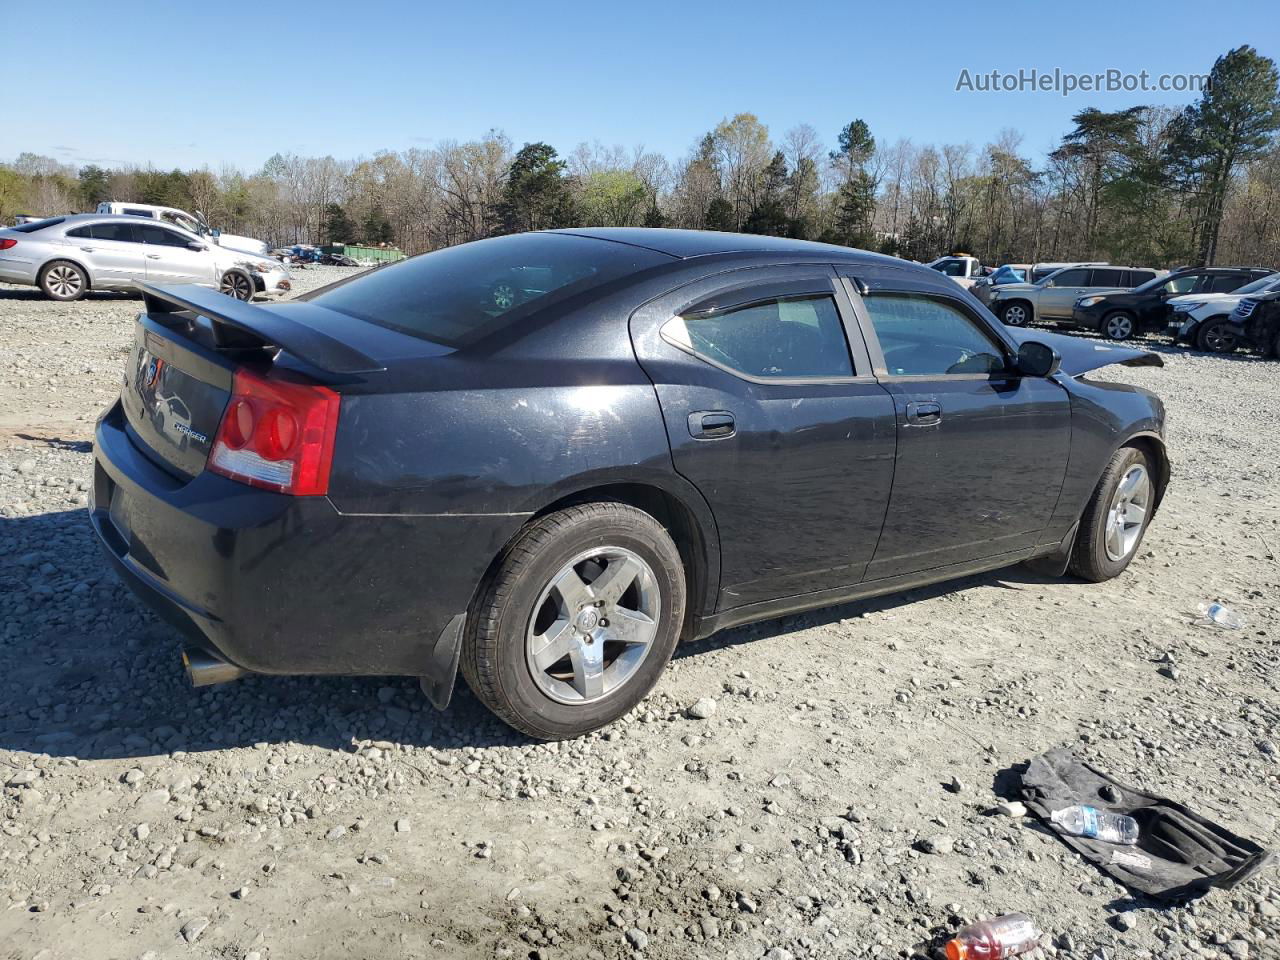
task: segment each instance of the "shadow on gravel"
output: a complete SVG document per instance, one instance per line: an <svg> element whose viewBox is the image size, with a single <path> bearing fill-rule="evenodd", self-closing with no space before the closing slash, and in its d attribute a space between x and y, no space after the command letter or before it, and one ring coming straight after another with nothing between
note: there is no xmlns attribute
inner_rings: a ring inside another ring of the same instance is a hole
<svg viewBox="0 0 1280 960"><path fill-rule="evenodd" d="M92 451L92 441L86 440L71 440L58 436L40 436L24 432L20 432L14 435L20 439L45 445L54 449L78 453L88 453Z"/></svg>
<svg viewBox="0 0 1280 960"><path fill-rule="evenodd" d="M353 740L381 740L449 750L533 742L497 721L477 702L460 678L450 708L441 714L429 705L413 677L248 677L226 685L197 690L188 687L179 659L181 644L175 632L141 605L117 580L102 557L82 508L0 520L0 748L88 759L142 757L181 751L196 752L259 744L297 743L348 750ZM1051 582L1024 569L1013 569L734 629L677 650L677 657L693 656L758 639L771 637L976 586Z"/></svg>
<svg viewBox="0 0 1280 960"><path fill-rule="evenodd" d="M38 301L54 304L60 303L50 299L39 289L35 287L0 286L0 301ZM141 300L141 294L127 291L101 291L91 290L85 294L84 300L116 301L133 300Z"/></svg>

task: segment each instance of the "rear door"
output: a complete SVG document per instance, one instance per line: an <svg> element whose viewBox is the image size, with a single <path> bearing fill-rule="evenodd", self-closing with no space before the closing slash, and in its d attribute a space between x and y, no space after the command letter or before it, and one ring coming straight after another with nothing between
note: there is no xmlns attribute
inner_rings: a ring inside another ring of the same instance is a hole
<svg viewBox="0 0 1280 960"><path fill-rule="evenodd" d="M68 237L72 239L86 255L94 274L94 283L115 286L128 286L146 280L144 248L136 231L136 225L131 223L106 222L91 224L68 233Z"/></svg>
<svg viewBox="0 0 1280 960"><path fill-rule="evenodd" d="M676 470L698 487L713 511L722 547L720 610L859 583L875 548L891 487L896 430L893 400L872 374L860 334L850 342L845 324L854 322L847 296L828 266L792 265L745 269L699 281L651 302L632 316L631 331L639 360L654 384L661 405Z"/></svg>
<svg viewBox="0 0 1280 960"><path fill-rule="evenodd" d="M146 247L146 274L148 282L165 284L198 283L210 285L216 281L213 258L207 250L192 250L187 246L194 238L155 223L140 223L134 227L140 234Z"/></svg>
<svg viewBox="0 0 1280 960"><path fill-rule="evenodd" d="M1022 376L1011 370L1012 346L960 298L916 285L908 275L896 270L881 280L859 268L870 281L866 296L850 295L860 312L874 369L894 400L899 438L892 494L879 544L867 571L867 580L898 576L1009 554L1036 545L1054 510L1064 480L1071 435L1070 397L1053 379Z"/></svg>
<svg viewBox="0 0 1280 960"><path fill-rule="evenodd" d="M1051 285L1040 290L1037 306L1037 317L1054 318L1066 318L1072 316L1075 300L1087 293L1090 273L1089 268L1072 268L1060 272L1053 280Z"/></svg>

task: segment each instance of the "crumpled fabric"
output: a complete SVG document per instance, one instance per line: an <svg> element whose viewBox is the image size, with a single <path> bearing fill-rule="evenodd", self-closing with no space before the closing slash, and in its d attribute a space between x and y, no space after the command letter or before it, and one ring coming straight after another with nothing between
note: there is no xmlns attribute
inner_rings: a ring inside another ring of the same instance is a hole
<svg viewBox="0 0 1280 960"><path fill-rule="evenodd" d="M1066 844L1104 873L1130 889L1159 899L1182 900L1200 896L1214 888L1231 889L1277 861L1274 853L1198 815L1180 803L1124 784L1092 765L1078 760L1068 748L1057 748L1031 760L1021 779L1021 794L1027 807ZM1051 819L1052 812L1077 804L1083 804L1136 819L1141 836L1137 845L1121 845L1061 833Z"/></svg>

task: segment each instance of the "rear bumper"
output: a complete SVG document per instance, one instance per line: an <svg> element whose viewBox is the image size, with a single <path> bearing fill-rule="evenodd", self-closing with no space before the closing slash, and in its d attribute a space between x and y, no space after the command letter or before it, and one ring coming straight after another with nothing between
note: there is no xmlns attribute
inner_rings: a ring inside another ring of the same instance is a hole
<svg viewBox="0 0 1280 960"><path fill-rule="evenodd" d="M249 487L207 472L185 482L154 464L130 438L119 403L100 419L95 433L95 478L89 510L91 523L110 562L133 592L193 643L248 671L277 674L379 674L423 676L438 703L451 691L461 623L475 587L508 535L489 518L461 516L440 517L354 516L341 514L326 497L289 497Z"/></svg>

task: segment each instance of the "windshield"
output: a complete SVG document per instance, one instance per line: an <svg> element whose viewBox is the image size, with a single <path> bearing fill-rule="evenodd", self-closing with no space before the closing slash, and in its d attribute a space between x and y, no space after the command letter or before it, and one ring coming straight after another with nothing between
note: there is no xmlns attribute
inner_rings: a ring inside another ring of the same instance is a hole
<svg viewBox="0 0 1280 960"><path fill-rule="evenodd" d="M1231 292L1234 294L1247 294L1261 292L1272 292L1277 289L1280 289L1280 272L1278 272L1255 280Z"/></svg>
<svg viewBox="0 0 1280 960"><path fill-rule="evenodd" d="M160 219L197 235L202 235L206 232L202 224L192 217L179 211L163 211Z"/></svg>
<svg viewBox="0 0 1280 960"><path fill-rule="evenodd" d="M1166 283L1171 282L1166 274L1163 276L1158 276L1148 281L1133 289L1131 292L1136 294L1149 292L1157 289L1161 287Z"/></svg>
<svg viewBox="0 0 1280 960"><path fill-rule="evenodd" d="M663 254L621 243L557 233L528 233L489 239L450 247L369 272L327 289L311 299L316 304L375 324L452 347L465 346L515 324L543 308L573 295L672 260Z"/></svg>

